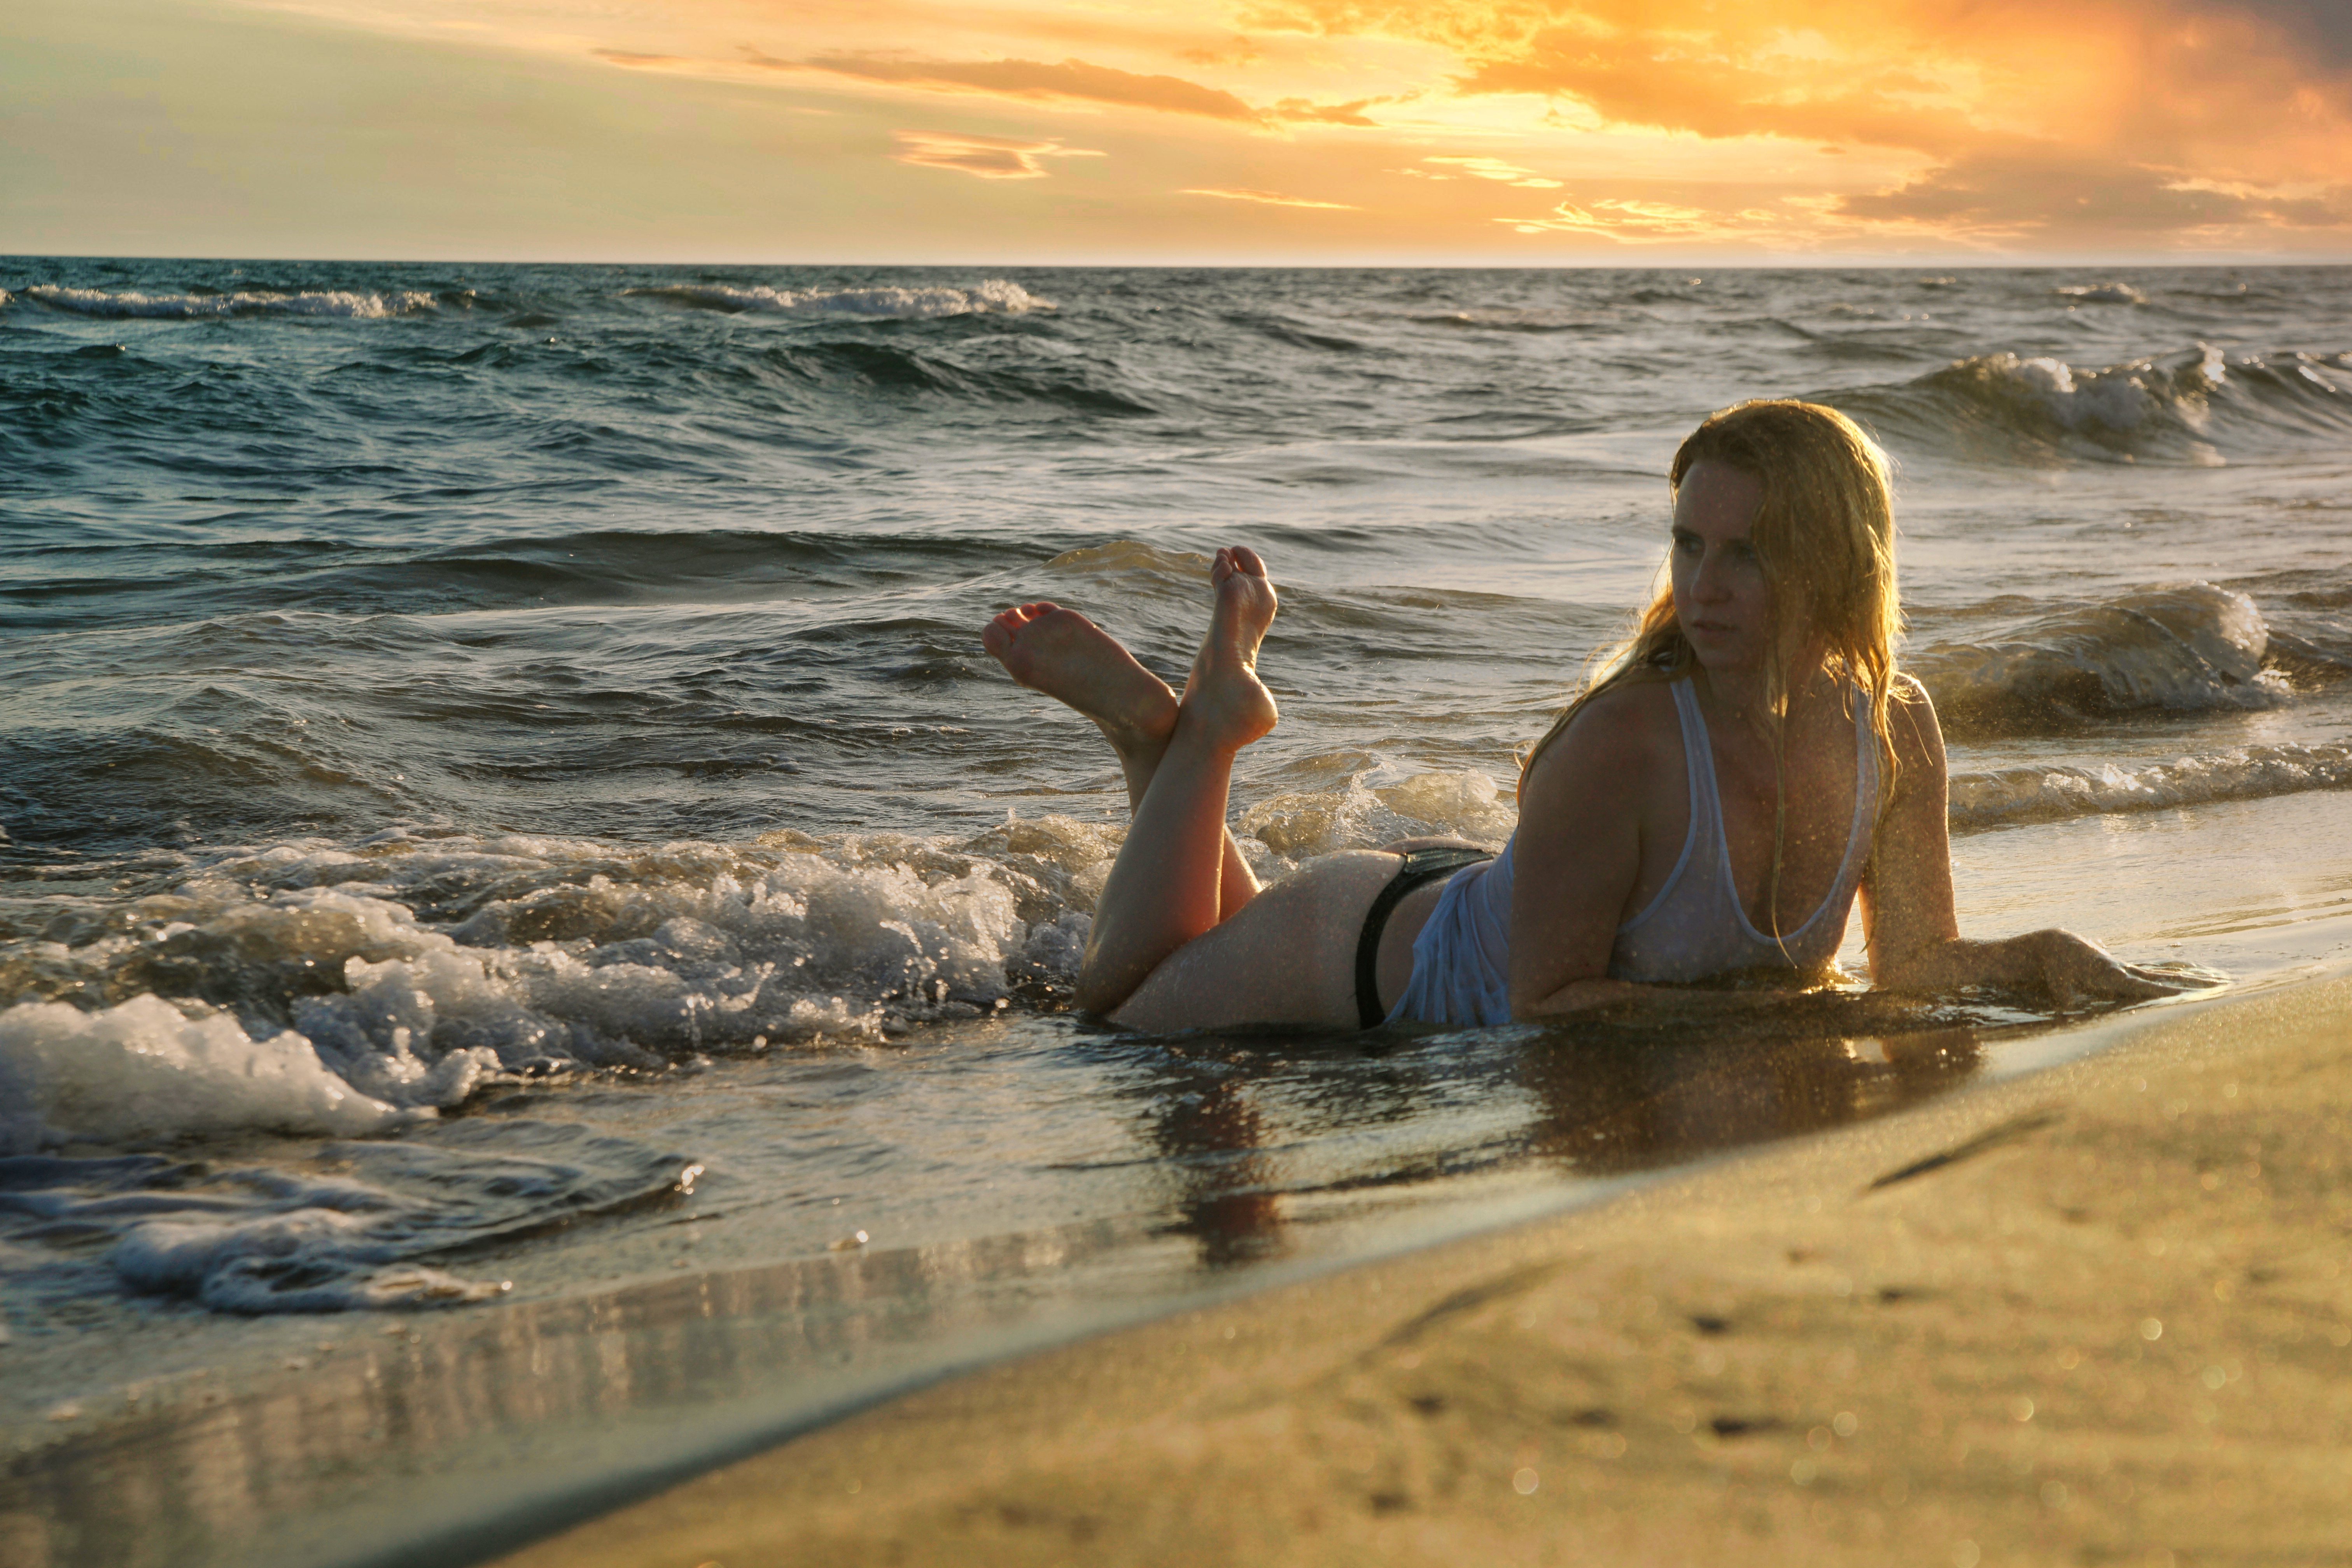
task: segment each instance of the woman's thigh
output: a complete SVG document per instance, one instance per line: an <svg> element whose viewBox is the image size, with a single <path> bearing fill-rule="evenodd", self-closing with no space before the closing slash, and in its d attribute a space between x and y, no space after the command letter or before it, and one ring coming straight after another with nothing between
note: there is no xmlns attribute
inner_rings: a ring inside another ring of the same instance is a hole
<svg viewBox="0 0 2352 1568"><path fill-rule="evenodd" d="M1183 946L1155 969L1110 1018L1122 1026L1158 1031L1257 1023L1353 1028L1361 1024L1355 995L1355 952L1369 908L1400 866L1396 855L1366 849L1320 858L1266 888L1229 919Z"/></svg>

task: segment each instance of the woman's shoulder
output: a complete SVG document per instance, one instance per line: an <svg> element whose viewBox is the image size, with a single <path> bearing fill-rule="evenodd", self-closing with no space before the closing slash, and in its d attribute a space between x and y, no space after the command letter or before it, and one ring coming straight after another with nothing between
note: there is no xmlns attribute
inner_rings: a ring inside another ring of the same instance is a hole
<svg viewBox="0 0 2352 1568"><path fill-rule="evenodd" d="M1587 698L1558 741L1544 750L1531 771L1531 782L1539 783L1549 774L1563 774L1598 768L1614 771L1646 764L1656 757L1664 745L1679 745L1679 721L1671 682L1658 679L1623 680Z"/></svg>

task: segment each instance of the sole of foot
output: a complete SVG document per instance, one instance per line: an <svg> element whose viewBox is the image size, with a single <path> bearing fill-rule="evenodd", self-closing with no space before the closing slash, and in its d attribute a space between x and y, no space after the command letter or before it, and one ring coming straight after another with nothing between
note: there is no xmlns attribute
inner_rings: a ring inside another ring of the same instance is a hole
<svg viewBox="0 0 2352 1568"><path fill-rule="evenodd" d="M1169 686L1144 668L1125 647L1083 615L1046 601L1015 606L994 616L982 631L982 646L1017 682L1059 700L1099 724L1116 741L1130 736L1147 741L1165 740L1177 723L1178 698Z"/></svg>

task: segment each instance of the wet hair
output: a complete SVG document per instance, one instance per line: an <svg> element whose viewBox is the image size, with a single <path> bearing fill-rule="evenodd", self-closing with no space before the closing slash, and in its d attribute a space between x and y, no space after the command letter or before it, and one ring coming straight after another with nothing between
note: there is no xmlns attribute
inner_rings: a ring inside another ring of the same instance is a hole
<svg viewBox="0 0 2352 1568"><path fill-rule="evenodd" d="M1755 400L1733 405L1707 418L1678 447L1668 472L1672 496L1697 464L1712 461L1755 478L1762 490L1749 535L1778 615L1798 606L1829 671L1862 692L1881 754L1882 804L1892 796L1895 761L1888 725L1898 689L1893 646L1901 628L1894 547L1890 461L1875 442L1849 417L1827 406L1791 400ZM1696 668L1696 656L1676 616L1670 584L1636 616L1629 637L1596 656L1589 683L1527 755L1520 779L1594 697L1621 685L1671 679ZM1785 714L1789 672L1776 664L1766 671L1766 700L1774 716ZM1780 830L1777 823L1773 880L1777 893Z"/></svg>

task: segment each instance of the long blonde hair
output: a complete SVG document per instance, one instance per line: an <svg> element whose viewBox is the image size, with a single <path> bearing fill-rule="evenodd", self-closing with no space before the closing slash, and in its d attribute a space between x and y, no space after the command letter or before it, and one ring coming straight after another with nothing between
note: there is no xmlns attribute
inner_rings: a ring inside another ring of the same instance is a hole
<svg viewBox="0 0 2352 1568"><path fill-rule="evenodd" d="M1847 416L1827 406L1791 400L1755 400L1736 405L1709 417L1681 444L1669 468L1670 497L1699 462L1717 462L1757 479L1762 495L1748 534L1777 608L1802 603L1827 670L1863 692L1881 758L1881 806L1892 795L1895 763L1889 725L1897 683L1893 647L1902 626L1895 563L1890 461L1876 443ZM1520 780L1593 698L1620 685L1672 679L1696 668L1696 655L1676 617L1670 583L1637 617L1629 637L1597 657L1588 683L1526 756ZM1774 720L1786 718L1788 672L1776 663L1767 670L1767 703ZM1780 832L1777 819L1773 880L1776 903Z"/></svg>

